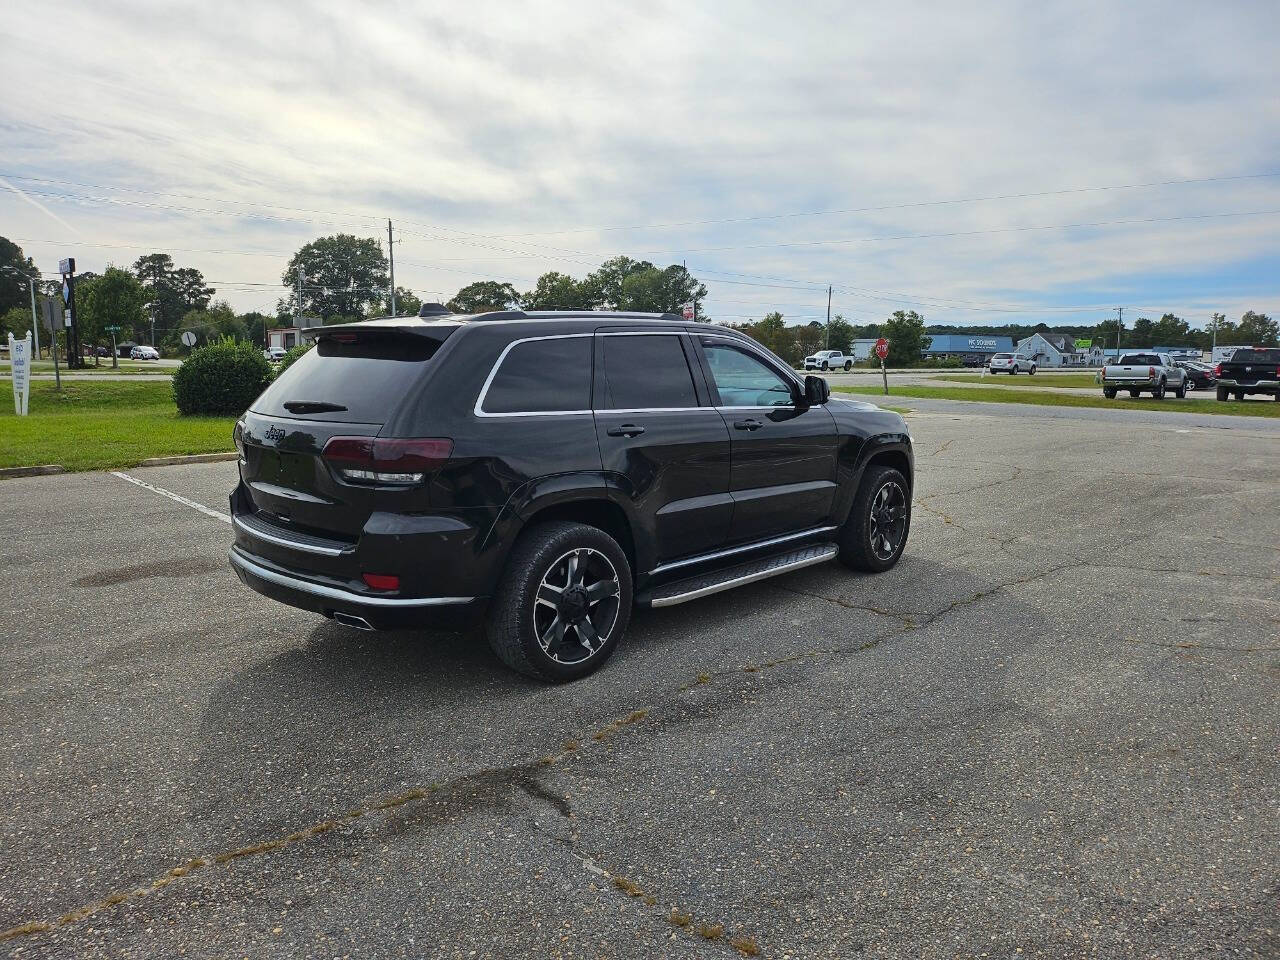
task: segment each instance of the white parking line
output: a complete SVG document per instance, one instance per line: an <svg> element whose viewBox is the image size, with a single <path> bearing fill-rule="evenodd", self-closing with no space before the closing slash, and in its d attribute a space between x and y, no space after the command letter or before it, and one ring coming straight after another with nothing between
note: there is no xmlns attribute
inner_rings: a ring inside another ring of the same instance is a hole
<svg viewBox="0 0 1280 960"><path fill-rule="evenodd" d="M221 521L230 524L232 521L230 516L215 510L165 489L153 485L123 472L112 471L112 475L175 501Z"/></svg>

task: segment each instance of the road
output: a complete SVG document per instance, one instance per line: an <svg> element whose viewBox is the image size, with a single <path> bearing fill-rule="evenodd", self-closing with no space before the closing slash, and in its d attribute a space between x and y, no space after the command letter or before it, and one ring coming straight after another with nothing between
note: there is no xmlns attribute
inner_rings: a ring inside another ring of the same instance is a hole
<svg viewBox="0 0 1280 960"><path fill-rule="evenodd" d="M1124 410L1120 419L1024 407L949 405L939 412L911 400L919 468L911 538L902 563L887 575L863 577L831 564L668 610L637 614L625 645L601 673L571 686L543 687L505 671L474 636L360 633L271 603L244 589L227 568L226 495L236 468L226 463L127 471L150 489L105 472L2 481L0 568L0 864L0 930L32 924L0 944L14 956L497 957L873 957L1276 956L1280 729L1280 437L1268 423L1176 422Z"/></svg>

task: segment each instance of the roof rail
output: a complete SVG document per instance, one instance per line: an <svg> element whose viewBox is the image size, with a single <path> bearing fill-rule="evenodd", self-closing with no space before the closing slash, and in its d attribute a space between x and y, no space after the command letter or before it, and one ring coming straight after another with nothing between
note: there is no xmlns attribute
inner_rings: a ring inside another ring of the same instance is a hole
<svg viewBox="0 0 1280 960"><path fill-rule="evenodd" d="M529 319L528 315L522 310L504 310L500 311L492 311L475 314L470 318L474 321L495 321L510 320Z"/></svg>

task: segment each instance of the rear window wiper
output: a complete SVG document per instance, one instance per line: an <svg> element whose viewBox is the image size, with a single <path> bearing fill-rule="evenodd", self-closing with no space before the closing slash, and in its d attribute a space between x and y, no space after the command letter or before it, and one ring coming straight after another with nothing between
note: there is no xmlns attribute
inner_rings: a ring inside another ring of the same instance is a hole
<svg viewBox="0 0 1280 960"><path fill-rule="evenodd" d="M301 414L310 413L339 412L348 410L347 406L341 404L319 401L287 401L281 405L291 413L297 413Z"/></svg>

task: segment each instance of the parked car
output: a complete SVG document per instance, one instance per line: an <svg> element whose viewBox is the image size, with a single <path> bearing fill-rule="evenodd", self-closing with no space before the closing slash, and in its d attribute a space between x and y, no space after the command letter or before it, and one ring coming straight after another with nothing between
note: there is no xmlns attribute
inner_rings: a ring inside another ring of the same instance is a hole
<svg viewBox="0 0 1280 960"><path fill-rule="evenodd" d="M263 351L264 358L272 362L279 362L283 360L287 353L286 349L279 347L272 347Z"/></svg>
<svg viewBox="0 0 1280 960"><path fill-rule="evenodd" d="M240 481L230 498L235 540L229 561L245 584L269 597L365 630L483 621L489 645L509 667L548 681L573 680L597 669L618 646L634 606L667 607L837 558L851 568L880 572L897 563L908 537L914 476L911 438L901 416L870 404L832 396L823 377L797 377L786 363L740 332L651 314L504 311L470 316L400 317L311 329L318 343L271 384L235 425Z"/></svg>
<svg viewBox="0 0 1280 960"><path fill-rule="evenodd" d="M1004 372L1015 375L1024 371L1033 376L1037 370L1037 365L1033 358L1018 353L996 353L991 358L988 364L988 371L993 374Z"/></svg>
<svg viewBox="0 0 1280 960"><path fill-rule="evenodd" d="M130 357L132 350L139 345L131 341L117 343L116 348L118 357L123 358Z"/></svg>
<svg viewBox="0 0 1280 960"><path fill-rule="evenodd" d="M1155 399L1163 398L1167 389L1173 389L1179 399L1185 397L1188 379L1187 372L1175 364L1168 354L1141 351L1122 354L1116 364L1107 364L1101 369L1099 378L1103 386L1103 393L1106 398L1113 399L1121 388L1127 390L1130 396L1135 398L1144 392L1150 392Z"/></svg>
<svg viewBox="0 0 1280 960"><path fill-rule="evenodd" d="M804 370L811 370L815 369L822 370L839 369L850 370L853 364L853 358L842 354L841 350L822 350L804 359Z"/></svg>
<svg viewBox="0 0 1280 960"><path fill-rule="evenodd" d="M1241 401L1247 395L1259 394L1269 395L1280 401L1280 348L1238 347L1229 359L1218 364L1214 369L1217 401L1226 401L1229 395Z"/></svg>
<svg viewBox="0 0 1280 960"><path fill-rule="evenodd" d="M1185 360L1187 361L1175 361L1176 365L1185 371L1187 376L1186 390L1189 392L1199 389L1209 389L1214 387L1216 379L1211 365L1198 361Z"/></svg>
<svg viewBox="0 0 1280 960"><path fill-rule="evenodd" d="M159 352L153 347L145 345L139 345L133 347L130 351L130 359L139 360L160 360Z"/></svg>

